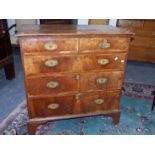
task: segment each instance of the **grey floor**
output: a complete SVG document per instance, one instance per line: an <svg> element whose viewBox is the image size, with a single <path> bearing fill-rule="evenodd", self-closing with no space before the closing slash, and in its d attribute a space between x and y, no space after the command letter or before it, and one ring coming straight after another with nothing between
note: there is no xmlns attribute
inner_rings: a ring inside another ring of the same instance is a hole
<svg viewBox="0 0 155 155"><path fill-rule="evenodd" d="M21 103L25 98L24 84L22 70L20 55L19 49L14 49L14 56L15 66L16 78L13 80L9 81L5 79L5 76L4 71L2 68L0 71L0 122L7 117L9 113L17 107L17 105ZM151 84L155 85L155 64L144 63L138 62L130 62L132 61L128 62L127 67L125 79L125 81L134 82L139 82Z"/></svg>

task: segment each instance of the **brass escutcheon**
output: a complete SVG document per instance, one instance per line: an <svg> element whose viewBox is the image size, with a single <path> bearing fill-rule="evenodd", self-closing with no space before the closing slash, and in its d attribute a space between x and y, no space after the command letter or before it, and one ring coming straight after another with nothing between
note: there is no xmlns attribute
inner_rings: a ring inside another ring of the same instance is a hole
<svg viewBox="0 0 155 155"><path fill-rule="evenodd" d="M54 110L58 108L59 108L59 104L55 103L52 103L48 105L48 109L50 109Z"/></svg>
<svg viewBox="0 0 155 155"><path fill-rule="evenodd" d="M48 82L47 85L48 88L53 88L51 89L58 87L59 85L59 83L55 81L50 81L52 82Z"/></svg>
<svg viewBox="0 0 155 155"><path fill-rule="evenodd" d="M100 48L105 49L109 48L110 47L110 43L107 43L109 42L105 39L103 39L103 40L99 45Z"/></svg>
<svg viewBox="0 0 155 155"><path fill-rule="evenodd" d="M58 65L58 60L49 60L45 62L45 65L48 67L54 67Z"/></svg>

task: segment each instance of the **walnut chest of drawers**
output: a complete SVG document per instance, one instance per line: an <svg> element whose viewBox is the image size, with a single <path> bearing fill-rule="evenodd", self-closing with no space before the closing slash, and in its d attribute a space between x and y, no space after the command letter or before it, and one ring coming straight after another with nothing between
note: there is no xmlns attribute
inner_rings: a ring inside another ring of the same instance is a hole
<svg viewBox="0 0 155 155"><path fill-rule="evenodd" d="M123 29L107 26L92 26L54 25L55 26L47 25L26 25L21 28L21 30L17 36L19 37L25 80L28 111L29 115L28 130L30 134L34 134L37 126L42 123L52 120L98 115L107 115L112 117L114 124L118 123L120 114L119 102L126 63L129 43L132 32Z"/></svg>

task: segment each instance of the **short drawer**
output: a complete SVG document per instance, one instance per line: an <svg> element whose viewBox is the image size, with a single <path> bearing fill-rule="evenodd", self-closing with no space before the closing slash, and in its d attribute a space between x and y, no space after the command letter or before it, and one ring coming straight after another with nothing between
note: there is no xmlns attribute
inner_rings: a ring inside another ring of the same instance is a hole
<svg viewBox="0 0 155 155"><path fill-rule="evenodd" d="M112 53L114 54L98 54L92 55L86 54L81 56L82 67L84 71L97 70L101 70L105 69L107 70L109 69L124 70L124 69L126 62L126 58L127 54L125 53L116 53L118 54Z"/></svg>
<svg viewBox="0 0 155 155"><path fill-rule="evenodd" d="M82 94L80 98L81 108L81 113L96 113L109 112L113 110L117 110L119 109L119 105L120 91L104 91L100 92L96 92L86 93Z"/></svg>
<svg viewBox="0 0 155 155"><path fill-rule="evenodd" d="M154 37L150 38L152 37L141 37L135 36L133 40L130 44L132 46L138 47L142 47L155 48L155 38Z"/></svg>
<svg viewBox="0 0 155 155"><path fill-rule="evenodd" d="M70 115L74 113L75 106L76 100L75 101L75 96L71 95L70 96L66 96L52 97L43 97L33 98L29 98L28 101L30 116L31 118L38 117L42 117L59 116Z"/></svg>
<svg viewBox="0 0 155 155"><path fill-rule="evenodd" d="M110 51L117 52L127 51L128 49L129 38L115 37L106 37L104 38L81 38L79 41L79 51L82 52L95 52L97 51L103 53L110 50Z"/></svg>
<svg viewBox="0 0 155 155"><path fill-rule="evenodd" d="M29 53L34 52L34 53L38 52L43 53L48 52L53 53L57 52L58 53L73 53L77 52L77 48L78 44L77 43L77 39L53 39L49 37L45 37L45 38L43 37L39 38L41 37L37 37L35 38L23 38L25 39L21 41L21 47L23 52L25 53Z"/></svg>
<svg viewBox="0 0 155 155"><path fill-rule="evenodd" d="M122 85L123 76L123 72L119 71L115 71L111 72L102 72L90 73L92 72L83 74L80 75L80 91L84 91L101 90L110 90L121 89Z"/></svg>
<svg viewBox="0 0 155 155"><path fill-rule="evenodd" d="M49 95L61 93L72 92L77 91L78 87L78 83L77 76L76 74L58 74L54 75L42 76L31 78L27 78L26 80L27 86L27 90L29 95Z"/></svg>
<svg viewBox="0 0 155 155"><path fill-rule="evenodd" d="M80 66L79 65L79 61L77 61L77 57L73 55L52 55L54 56L48 55L37 55L35 56L25 56L24 58L25 74L28 75L34 75L48 73L54 73L54 74L58 72L71 72L78 71Z"/></svg>

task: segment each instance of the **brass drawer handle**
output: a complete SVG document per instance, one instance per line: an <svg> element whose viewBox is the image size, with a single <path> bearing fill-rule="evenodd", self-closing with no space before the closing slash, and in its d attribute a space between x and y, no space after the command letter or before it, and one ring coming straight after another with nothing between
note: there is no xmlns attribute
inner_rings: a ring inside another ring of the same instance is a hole
<svg viewBox="0 0 155 155"><path fill-rule="evenodd" d="M48 67L54 67L58 65L58 60L49 60L45 62L45 65Z"/></svg>
<svg viewBox="0 0 155 155"><path fill-rule="evenodd" d="M59 104L55 103L52 103L48 105L48 109L50 109L54 110L58 108L59 108Z"/></svg>
<svg viewBox="0 0 155 155"><path fill-rule="evenodd" d="M52 82L48 82L47 85L48 88L53 88L51 89L58 87L59 85L59 83L54 81L50 81Z"/></svg>
<svg viewBox="0 0 155 155"><path fill-rule="evenodd" d="M101 98L94 100L95 104L100 105L104 103L104 99L99 99Z"/></svg>
<svg viewBox="0 0 155 155"><path fill-rule="evenodd" d="M97 61L99 65L105 65L109 63L109 60L107 59L98 59L98 61Z"/></svg>
<svg viewBox="0 0 155 155"><path fill-rule="evenodd" d="M110 43L107 43L109 42L105 39L103 39L103 40L99 45L100 48L105 49L109 48L110 47Z"/></svg>
<svg viewBox="0 0 155 155"><path fill-rule="evenodd" d="M96 80L97 84L102 84L106 83L108 79L104 77L100 78L99 78Z"/></svg>
<svg viewBox="0 0 155 155"><path fill-rule="evenodd" d="M44 48L47 50L54 50L58 48L56 47L58 47L56 43L51 42L47 42L46 44L45 42Z"/></svg>

